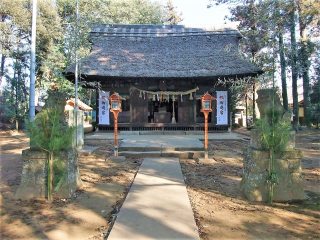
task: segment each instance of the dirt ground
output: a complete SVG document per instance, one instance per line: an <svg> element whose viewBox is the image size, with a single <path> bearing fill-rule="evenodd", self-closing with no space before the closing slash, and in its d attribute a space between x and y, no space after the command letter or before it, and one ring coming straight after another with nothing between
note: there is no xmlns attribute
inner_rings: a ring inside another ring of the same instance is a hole
<svg viewBox="0 0 320 240"><path fill-rule="evenodd" d="M320 175L320 134L317 135L300 133L297 138L297 143L296 148L302 150L304 154L303 163L303 180L308 200L301 202L276 203L272 206L266 203L253 202L249 202L239 188L242 173L243 161L242 149L249 144L249 141L209 141L209 156L213 156L217 163L210 164L199 164L195 162L186 160L180 160L188 188L189 198L193 209L196 222L198 226L201 239L211 240L212 239L320 239Z"/></svg>
<svg viewBox="0 0 320 240"><path fill-rule="evenodd" d="M181 165L195 218L201 239L320 239L320 154L320 131L311 132L302 132L297 135L296 147L304 152L303 165L303 179L308 200L301 202L276 203L272 206L266 203L249 202L239 188L242 171L242 149L249 144L248 137L241 141L209 141L209 155L215 159L217 163L201 164L189 159L180 159ZM22 135L13 136L8 132L0 132L1 142L0 176L1 220L0 239L106 239L118 212L143 159L127 159L121 162L105 162L106 157L112 154L112 142L86 141L85 145L102 146L90 156L79 158L79 165L81 178L84 184L82 188L77 191L71 199L56 200L51 203L43 200L22 201L14 199L14 194L20 183L22 166L21 161L21 151L29 147L28 139Z"/></svg>
<svg viewBox="0 0 320 240"><path fill-rule="evenodd" d="M92 146L102 146L90 156L82 157L79 158L79 166L81 178L83 185L70 199L55 200L51 203L44 200L38 200L22 201L14 199L14 195L20 183L22 167L21 162L21 151L29 147L28 139L22 134L15 136L11 136L3 132L1 134L1 166L0 170L1 176L0 180L1 222L0 239L48 239L53 240L72 239L76 240L81 239L104 239L110 231L117 214L132 183L136 173L143 159L129 159L119 162L106 162L105 159L109 156L113 154L113 142L87 141L86 144Z"/></svg>

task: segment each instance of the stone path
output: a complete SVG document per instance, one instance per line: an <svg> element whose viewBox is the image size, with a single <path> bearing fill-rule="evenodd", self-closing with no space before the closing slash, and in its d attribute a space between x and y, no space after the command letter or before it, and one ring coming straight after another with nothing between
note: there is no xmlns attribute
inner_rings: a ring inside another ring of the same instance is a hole
<svg viewBox="0 0 320 240"><path fill-rule="evenodd" d="M131 188L108 238L109 240L128 239L137 239L141 240L148 239L173 239L178 240L195 239L199 239L197 228L192 211L178 158L145 158L142 164Z"/></svg>
<svg viewBox="0 0 320 240"><path fill-rule="evenodd" d="M175 144L177 142L182 142L194 139L200 140L199 139L203 140L204 138L204 133L201 135L161 135L163 134L157 135L158 134L150 135L130 135L130 133L124 134L127 132L123 132L123 134L118 134L118 139L129 140L133 140L131 141L143 139L144 140L153 140L156 138L158 139L159 143L162 142L168 143L168 141ZM239 140L243 139L243 135L239 133L229 132L231 133L208 133L208 139L217 140ZM85 139L96 140L100 140L104 139L113 140L114 138L114 133L108 132L98 132L86 135L85 134Z"/></svg>
<svg viewBox="0 0 320 240"><path fill-rule="evenodd" d="M165 135L143 136L140 135L136 136L128 136L123 139L123 143L121 145L122 148L127 148L131 147L140 148L144 147L145 148L151 150L154 148L168 149L172 148L173 149L181 148L186 149L195 149L199 148L203 150L204 145L203 144L198 138L193 138L193 136L177 135L178 136Z"/></svg>
<svg viewBox="0 0 320 240"><path fill-rule="evenodd" d="M178 158L170 157L153 157L147 157L146 151L153 151L161 149L161 151L203 149L203 143L199 140L204 138L200 135L122 135L123 142L121 144L121 150L139 150L144 160L138 172L131 188L108 238L109 240L140 239L138 240L151 239L181 240L192 239L199 239L198 232L189 200L180 165ZM241 139L244 137L239 134L229 133L211 133L208 138L217 140L224 139ZM86 139L113 139L113 134L107 133L95 133L95 135L87 136Z"/></svg>

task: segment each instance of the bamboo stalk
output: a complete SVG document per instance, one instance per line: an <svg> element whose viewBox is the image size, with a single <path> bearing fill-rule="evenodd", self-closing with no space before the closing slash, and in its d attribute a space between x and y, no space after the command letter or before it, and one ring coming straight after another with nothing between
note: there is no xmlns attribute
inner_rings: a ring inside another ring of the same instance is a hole
<svg viewBox="0 0 320 240"><path fill-rule="evenodd" d="M269 203L272 204L273 204L273 195L274 183L275 185L274 180L274 149L272 146L270 149L270 164L269 175L270 181L269 198Z"/></svg>
<svg viewBox="0 0 320 240"><path fill-rule="evenodd" d="M48 200L51 201L52 201L52 185L53 175L52 171L53 167L53 151L52 153L51 151L50 156L48 160Z"/></svg>

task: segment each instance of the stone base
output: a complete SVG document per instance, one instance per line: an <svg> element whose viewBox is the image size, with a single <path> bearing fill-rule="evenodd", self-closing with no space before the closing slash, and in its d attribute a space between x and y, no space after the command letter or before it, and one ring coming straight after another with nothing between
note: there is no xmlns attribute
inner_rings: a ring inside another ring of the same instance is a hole
<svg viewBox="0 0 320 240"><path fill-rule="evenodd" d="M251 132L250 146L256 149L261 149L260 138L261 138L260 133L261 132L257 129L252 129ZM291 150L295 149L295 131L291 131L289 134L289 137L286 144L285 149L286 150Z"/></svg>
<svg viewBox="0 0 320 240"><path fill-rule="evenodd" d="M304 192L301 171L301 164L302 152L297 150L287 150L275 154L275 170L279 183L274 186L274 201L282 202L289 201L305 200L306 196ZM253 147L249 147L244 150L244 165L242 179L240 186L243 190L247 198L251 201L268 201L268 194L269 190L267 182L269 167L269 152L257 150Z"/></svg>
<svg viewBox="0 0 320 240"><path fill-rule="evenodd" d="M22 156L23 166L20 186L19 187L15 195L15 198L23 200L34 199L45 199L47 196L47 179L48 157L47 153L42 151L36 150L27 149L22 151ZM66 174L65 179L58 191L53 191L52 194L53 198L59 199L62 198L71 198L76 189L82 185L78 168L78 154L76 149L70 149L62 151L57 155L55 155L55 158L58 157L62 160L66 170Z"/></svg>
<svg viewBox="0 0 320 240"><path fill-rule="evenodd" d="M115 157L116 156L111 156L107 158L106 161L112 161L116 162L119 161L120 162L125 160L127 158L125 156L121 156Z"/></svg>
<svg viewBox="0 0 320 240"><path fill-rule="evenodd" d="M216 163L216 161L212 158L195 158L195 161L198 163Z"/></svg>

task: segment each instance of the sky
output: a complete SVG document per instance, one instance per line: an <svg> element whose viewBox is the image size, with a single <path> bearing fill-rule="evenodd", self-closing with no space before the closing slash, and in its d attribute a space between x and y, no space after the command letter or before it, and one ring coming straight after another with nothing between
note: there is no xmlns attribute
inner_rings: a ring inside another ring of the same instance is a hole
<svg viewBox="0 0 320 240"><path fill-rule="evenodd" d="M172 0L172 2L178 12L182 12L184 20L180 23L184 25L193 24L219 24L225 22L224 17L229 14L228 6L224 4L217 6L213 3L213 5L211 8L207 8L207 5L211 3L209 0ZM161 0L166 4L167 0Z"/></svg>

